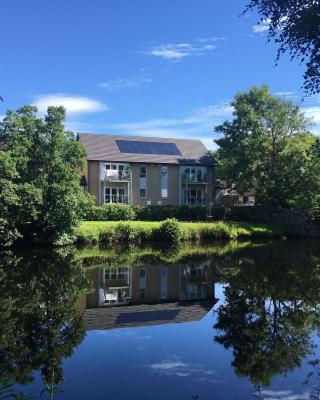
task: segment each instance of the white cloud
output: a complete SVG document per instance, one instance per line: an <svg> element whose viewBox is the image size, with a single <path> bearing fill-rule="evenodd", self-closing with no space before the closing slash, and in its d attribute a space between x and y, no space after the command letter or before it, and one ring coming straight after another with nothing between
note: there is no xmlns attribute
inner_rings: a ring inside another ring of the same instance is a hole
<svg viewBox="0 0 320 400"><path fill-rule="evenodd" d="M252 28L255 33L259 33L267 31L269 28L271 21L270 19L263 19L261 22L253 26Z"/></svg>
<svg viewBox="0 0 320 400"><path fill-rule="evenodd" d="M97 100L88 97L82 96L78 96L62 93L55 93L51 94L36 95L34 98L33 104L38 108L39 113L45 113L48 106L64 106L66 110L67 114L73 114L88 113L99 112L108 110L108 106Z"/></svg>
<svg viewBox="0 0 320 400"><path fill-rule="evenodd" d="M201 364L193 364L182 361L179 358L175 357L167 360L160 361L159 363L149 364L145 365L146 368L151 370L153 373L164 376L174 376L184 378L193 376L191 378L201 381L209 381L213 383L217 383L217 371L210 369L206 366Z"/></svg>
<svg viewBox="0 0 320 400"><path fill-rule="evenodd" d="M308 107L302 107L302 110L307 117L311 119L311 121L315 123L316 124L320 124L320 106L312 106Z"/></svg>
<svg viewBox="0 0 320 400"><path fill-rule="evenodd" d="M203 42L213 42L224 41L227 39L223 36L212 36L214 37L206 38L201 38L196 41Z"/></svg>
<svg viewBox="0 0 320 400"><path fill-rule="evenodd" d="M155 46L144 52L144 54L153 56L161 58L165 60L178 61L184 58L192 56L200 56L212 51L216 48L216 42L220 41L225 40L225 38L216 36L211 38L204 38L196 40L191 43L175 43L163 44Z"/></svg>
<svg viewBox="0 0 320 400"><path fill-rule="evenodd" d="M310 399L310 393L297 394L290 390L263 390L262 394L263 394L265 400L306 400Z"/></svg>
<svg viewBox="0 0 320 400"><path fill-rule="evenodd" d="M141 85L142 84L148 84L153 82L153 80L149 78L141 78L137 79L123 79L109 80L98 84L98 87L111 91L128 90L133 89Z"/></svg>
<svg viewBox="0 0 320 400"><path fill-rule="evenodd" d="M291 91L280 91L275 93L276 96L287 97L293 97L295 94L295 92Z"/></svg>
<svg viewBox="0 0 320 400"><path fill-rule="evenodd" d="M257 24L252 27L252 28L255 33L259 33L267 31L269 28L271 23L271 19L270 19L266 18L268 19L263 19ZM279 31L283 30L283 28L285 24L287 21L287 17L282 17L277 23L275 27Z"/></svg>
<svg viewBox="0 0 320 400"><path fill-rule="evenodd" d="M214 126L223 122L224 120L232 117L233 108L226 103L222 103L215 105L211 105L194 109L189 114L180 116L179 118L171 119L157 119L132 122L126 122L112 125L111 128L119 133L130 135L143 136L152 136L184 138L196 138L201 139L208 149L213 149L216 147L213 141L215 137L213 130Z"/></svg>

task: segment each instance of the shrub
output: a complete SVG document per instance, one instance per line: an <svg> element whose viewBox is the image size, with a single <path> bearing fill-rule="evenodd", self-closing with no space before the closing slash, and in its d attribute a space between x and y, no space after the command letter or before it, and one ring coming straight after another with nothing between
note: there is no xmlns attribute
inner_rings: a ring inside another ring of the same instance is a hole
<svg viewBox="0 0 320 400"><path fill-rule="evenodd" d="M103 230L99 232L99 243L103 245L107 245L111 244L112 240L114 236L114 230L109 230L105 231Z"/></svg>
<svg viewBox="0 0 320 400"><path fill-rule="evenodd" d="M127 221L135 219L135 212L133 206L129 205L109 204L101 206L94 206L86 213L85 220L90 221Z"/></svg>
<svg viewBox="0 0 320 400"><path fill-rule="evenodd" d="M98 232L94 231L93 232L83 231L80 229L78 229L76 233L76 236L78 244L84 245L93 244L97 244L99 241L99 236Z"/></svg>
<svg viewBox="0 0 320 400"><path fill-rule="evenodd" d="M76 236L69 234L62 234L58 239L53 242L54 246L59 246L57 247L63 246L67 246L72 244L77 240Z"/></svg>
<svg viewBox="0 0 320 400"><path fill-rule="evenodd" d="M113 236L114 241L115 241L120 244L123 244L127 245L132 244L138 241L138 237L139 237L137 229L131 225L127 223L119 223L115 228Z"/></svg>
<svg viewBox="0 0 320 400"><path fill-rule="evenodd" d="M159 228L155 228L153 236L154 240L164 242L162 243L171 244L176 244L180 242L183 238L183 229L181 225L176 219L172 218L173 219L167 219L163 222L160 224Z"/></svg>

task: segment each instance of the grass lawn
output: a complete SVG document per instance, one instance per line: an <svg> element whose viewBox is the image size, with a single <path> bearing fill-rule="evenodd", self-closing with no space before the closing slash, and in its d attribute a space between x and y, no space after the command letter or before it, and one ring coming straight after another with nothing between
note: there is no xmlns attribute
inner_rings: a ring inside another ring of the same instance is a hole
<svg viewBox="0 0 320 400"><path fill-rule="evenodd" d="M182 232L181 241L190 242L194 242L202 240L209 241L219 239L233 240L243 238L249 239L254 238L279 238L283 236L294 237L294 229L290 226L241 222L225 222L219 221L217 222L179 222ZM94 243L98 243L103 241L111 242L115 241L117 227L121 226L126 228L125 232L129 231L128 235L132 234L133 241L140 242L151 242L155 236L155 233L160 229L162 222L154 221L83 221L75 232L78 242L89 244Z"/></svg>

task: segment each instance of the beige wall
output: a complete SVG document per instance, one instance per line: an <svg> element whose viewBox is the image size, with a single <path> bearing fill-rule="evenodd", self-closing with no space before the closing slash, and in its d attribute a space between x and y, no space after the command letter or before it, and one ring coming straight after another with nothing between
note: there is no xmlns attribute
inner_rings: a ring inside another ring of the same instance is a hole
<svg viewBox="0 0 320 400"><path fill-rule="evenodd" d="M100 190L99 189L100 182L99 171L99 161L88 161L88 192L95 196L97 206L100 202L99 195Z"/></svg>
<svg viewBox="0 0 320 400"><path fill-rule="evenodd" d="M179 205L179 166L175 165L168 165L168 198L161 198L161 166L158 164L131 164L132 174L132 194L133 204L140 205L146 205L149 200L153 206L158 204L156 203L160 200L162 205ZM144 165L147 169L147 177L146 198L140 198L140 167Z"/></svg>
<svg viewBox="0 0 320 400"><path fill-rule="evenodd" d="M161 198L161 165L157 164L130 163L130 167L132 171L132 183L131 187L132 199L132 204L139 205L147 205L147 201L151 201L151 205L157 205L160 200L162 205L179 205L183 187L181 186L180 173L180 165L168 165L168 198ZM88 191L95 196L99 205L100 197L99 165L99 161L88 161L87 175L88 185ZM199 184L193 186L204 189L206 204L210 205L213 201L213 195L214 167L207 167L208 184ZM146 198L140 198L140 167L144 165L147 169L147 175ZM128 187L126 183L111 183L110 186Z"/></svg>

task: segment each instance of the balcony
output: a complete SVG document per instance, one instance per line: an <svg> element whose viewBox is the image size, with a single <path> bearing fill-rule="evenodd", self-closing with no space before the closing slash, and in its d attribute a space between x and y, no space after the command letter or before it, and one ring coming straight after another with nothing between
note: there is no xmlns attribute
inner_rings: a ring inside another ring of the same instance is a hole
<svg viewBox="0 0 320 400"><path fill-rule="evenodd" d="M111 182L131 182L132 178L132 171L128 169L124 170L112 170L108 169L105 173L105 180Z"/></svg>
<svg viewBox="0 0 320 400"><path fill-rule="evenodd" d="M185 205L196 206L202 206L206 205L204 198L189 196L183 200Z"/></svg>
<svg viewBox="0 0 320 400"><path fill-rule="evenodd" d="M129 196L127 195L106 195L105 200L105 204L130 204L129 201Z"/></svg>
<svg viewBox="0 0 320 400"><path fill-rule="evenodd" d="M208 182L206 174L202 175L196 174L182 174L182 183L187 184L194 184L192 183L199 184L205 184Z"/></svg>

